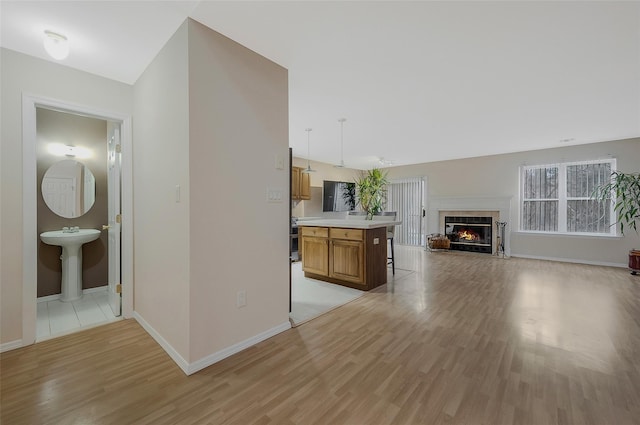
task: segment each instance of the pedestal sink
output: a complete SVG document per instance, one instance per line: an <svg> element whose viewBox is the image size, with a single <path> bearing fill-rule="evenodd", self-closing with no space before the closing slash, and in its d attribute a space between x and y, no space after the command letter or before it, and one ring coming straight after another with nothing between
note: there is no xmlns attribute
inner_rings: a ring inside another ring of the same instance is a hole
<svg viewBox="0 0 640 425"><path fill-rule="evenodd" d="M40 234L40 238L45 244L58 246L62 247L62 270L61 301L68 302L82 298L82 245L95 240L99 238L101 231L94 229L80 229L72 232L60 230L44 232Z"/></svg>

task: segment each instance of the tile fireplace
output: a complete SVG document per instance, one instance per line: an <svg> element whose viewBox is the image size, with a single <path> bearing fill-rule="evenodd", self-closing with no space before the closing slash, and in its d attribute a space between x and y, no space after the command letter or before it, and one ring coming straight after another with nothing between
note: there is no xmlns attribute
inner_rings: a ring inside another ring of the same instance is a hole
<svg viewBox="0 0 640 425"><path fill-rule="evenodd" d="M493 249L492 243L494 239L492 235L493 218L490 216L486 217L476 216L445 216L444 222L445 228L445 234L451 242L450 249L455 250L493 254Z"/></svg>

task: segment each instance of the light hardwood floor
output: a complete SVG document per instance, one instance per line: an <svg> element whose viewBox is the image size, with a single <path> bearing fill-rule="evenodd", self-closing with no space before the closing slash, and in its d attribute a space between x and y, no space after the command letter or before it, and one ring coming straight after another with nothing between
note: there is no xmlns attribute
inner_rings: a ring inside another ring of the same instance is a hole
<svg viewBox="0 0 640 425"><path fill-rule="evenodd" d="M187 378L134 320L122 321L1 354L1 424L436 424L640 424L640 279L621 269L518 259L500 259L480 254L435 253L406 249L396 252L397 266L417 270L392 285L383 286L340 308L261 343Z"/></svg>

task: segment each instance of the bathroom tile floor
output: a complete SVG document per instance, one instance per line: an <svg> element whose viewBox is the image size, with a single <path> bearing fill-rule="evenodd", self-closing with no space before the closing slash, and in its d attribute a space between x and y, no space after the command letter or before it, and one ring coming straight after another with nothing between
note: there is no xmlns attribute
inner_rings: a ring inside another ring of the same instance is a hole
<svg viewBox="0 0 640 425"><path fill-rule="evenodd" d="M38 302L37 307L37 326L36 341L40 341L74 332L83 329L115 321L121 319L113 314L108 302L108 294L106 289L97 292L85 293L81 299L73 302L63 302L59 300L45 301Z"/></svg>

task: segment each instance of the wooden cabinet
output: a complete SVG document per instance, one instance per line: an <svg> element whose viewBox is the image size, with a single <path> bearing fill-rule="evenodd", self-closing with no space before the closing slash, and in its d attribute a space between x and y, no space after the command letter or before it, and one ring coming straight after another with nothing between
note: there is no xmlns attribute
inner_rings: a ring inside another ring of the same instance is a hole
<svg viewBox="0 0 640 425"><path fill-rule="evenodd" d="M291 188L291 198L294 200L307 200L311 199L310 190L310 174L301 172L305 169L299 167L292 167Z"/></svg>
<svg viewBox="0 0 640 425"><path fill-rule="evenodd" d="M301 227L302 245L301 249L302 263L302 267L305 272L323 276L329 276L329 248L328 229L320 227Z"/></svg>
<svg viewBox="0 0 640 425"><path fill-rule="evenodd" d="M360 229L331 228L329 234L330 234L329 253L329 276L338 279L360 284L364 284L364 253L365 249L363 239L364 230Z"/></svg>
<svg viewBox="0 0 640 425"><path fill-rule="evenodd" d="M329 276L334 278L359 284L364 284L364 246L363 242L335 239L331 239L329 247L329 256L330 260L329 267Z"/></svg>
<svg viewBox="0 0 640 425"><path fill-rule="evenodd" d="M310 183L310 174L308 173L302 173L301 171L300 187L299 191L301 200L310 200L311 198Z"/></svg>
<svg viewBox="0 0 640 425"><path fill-rule="evenodd" d="M368 290L386 283L386 227L366 230L349 228L308 227L300 226L302 265L305 276L364 290Z"/></svg>
<svg viewBox="0 0 640 425"><path fill-rule="evenodd" d="M295 200L300 200L300 193L301 171L302 169L298 167L292 167L291 186L291 198Z"/></svg>

